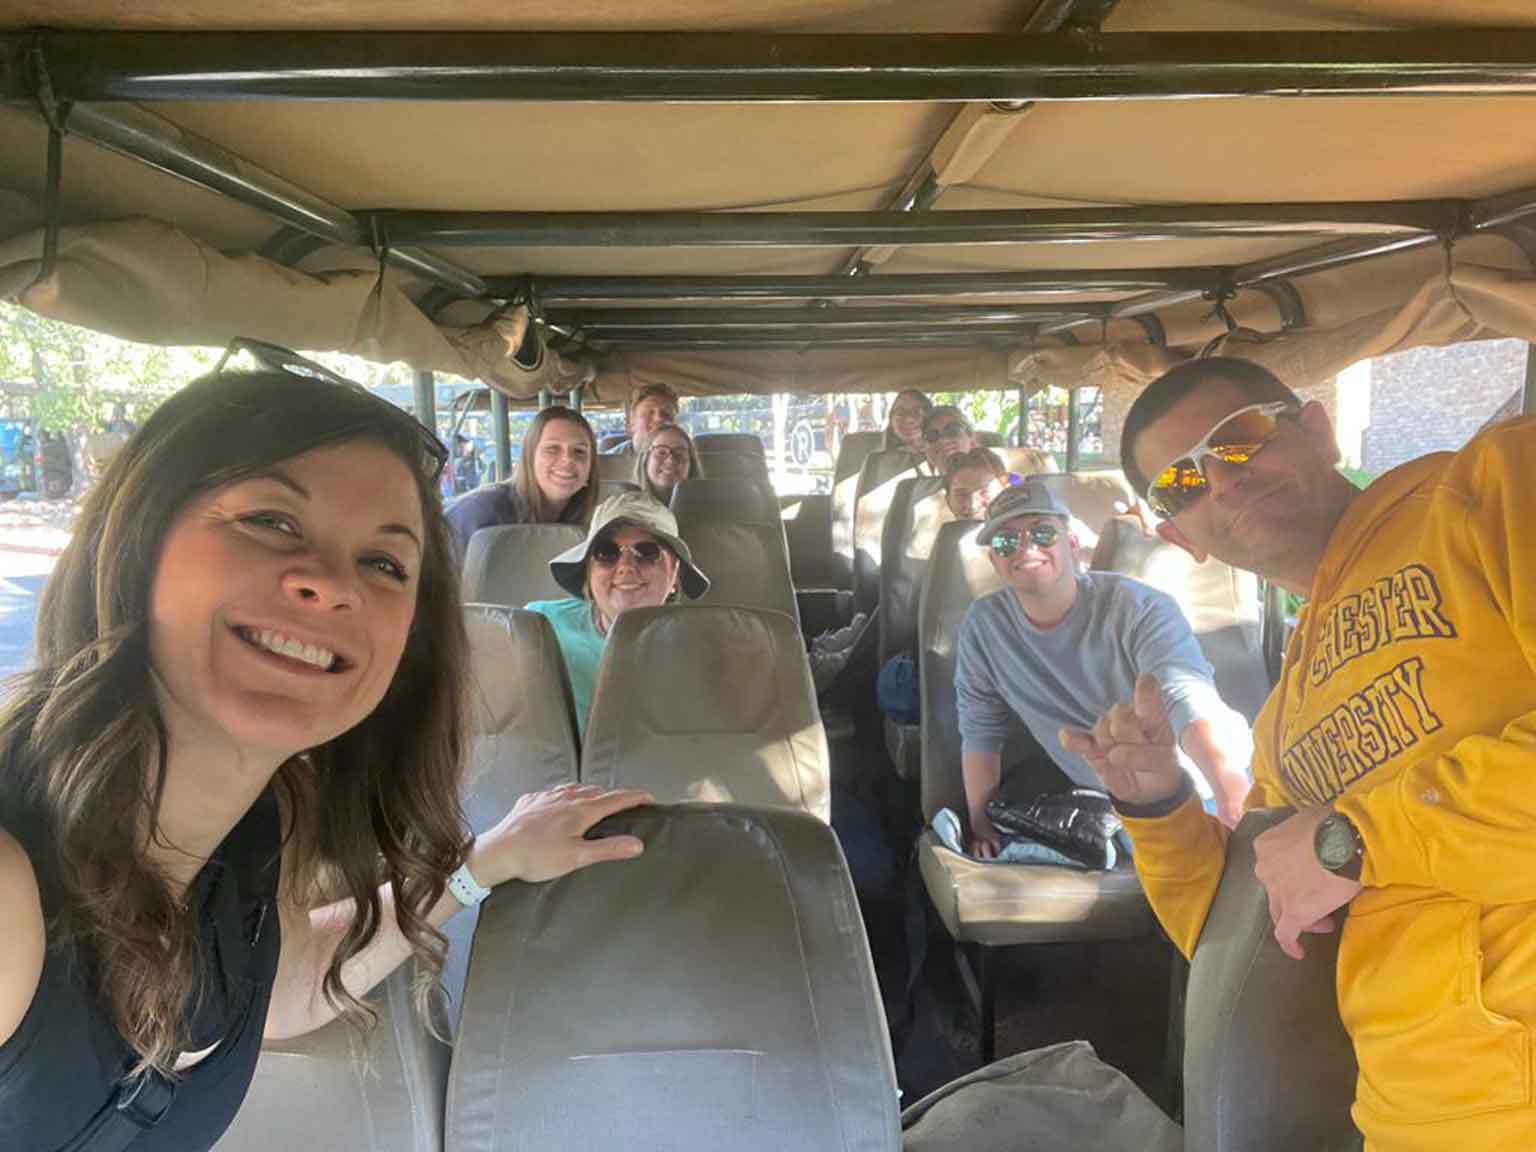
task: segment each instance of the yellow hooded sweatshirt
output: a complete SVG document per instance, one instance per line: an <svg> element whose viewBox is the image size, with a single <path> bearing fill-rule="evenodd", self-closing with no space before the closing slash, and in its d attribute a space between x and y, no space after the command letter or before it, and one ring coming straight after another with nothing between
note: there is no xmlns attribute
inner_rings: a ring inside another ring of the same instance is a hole
<svg viewBox="0 0 1536 1152"><path fill-rule="evenodd" d="M1248 807L1333 805L1354 823L1364 844L1363 889L1350 904L1340 944L1337 984L1341 1014L1361 1066L1353 1114L1371 1152L1536 1149L1532 1056L1536 1014L1536 419L1521 419L1480 434L1463 451L1416 460L1380 478L1354 501L1331 538L1286 655L1283 677L1255 723L1254 787ZM1160 920L1187 956L1194 950L1223 866L1227 831L1191 800L1163 818L1127 820L1141 879Z"/></svg>

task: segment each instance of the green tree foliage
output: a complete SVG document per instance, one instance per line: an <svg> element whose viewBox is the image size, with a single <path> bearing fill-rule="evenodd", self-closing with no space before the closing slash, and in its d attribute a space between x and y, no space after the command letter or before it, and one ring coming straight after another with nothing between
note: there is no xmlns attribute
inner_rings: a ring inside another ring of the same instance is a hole
<svg viewBox="0 0 1536 1152"><path fill-rule="evenodd" d="M171 348L131 343L84 328L45 318L17 305L0 302L0 377L13 397L11 408L17 410L16 398L25 396L25 406L18 414L30 415L37 430L65 432L97 427L117 413L139 423L162 399L215 363L219 350L200 348Z"/></svg>

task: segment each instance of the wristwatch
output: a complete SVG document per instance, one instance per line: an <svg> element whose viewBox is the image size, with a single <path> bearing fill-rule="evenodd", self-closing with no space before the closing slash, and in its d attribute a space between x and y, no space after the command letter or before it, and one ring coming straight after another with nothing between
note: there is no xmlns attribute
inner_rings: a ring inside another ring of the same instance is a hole
<svg viewBox="0 0 1536 1152"><path fill-rule="evenodd" d="M1364 847L1358 832L1350 820L1337 812L1332 812L1317 825L1314 837L1314 852L1319 863L1327 870L1356 882L1360 881Z"/></svg>

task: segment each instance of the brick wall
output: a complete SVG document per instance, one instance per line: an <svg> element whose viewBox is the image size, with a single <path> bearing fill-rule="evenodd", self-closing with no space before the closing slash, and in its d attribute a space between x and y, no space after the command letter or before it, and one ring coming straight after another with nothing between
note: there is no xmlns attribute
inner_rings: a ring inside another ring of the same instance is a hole
<svg viewBox="0 0 1536 1152"><path fill-rule="evenodd" d="M1441 348L1423 348L1373 360L1371 366L1369 423L1364 436L1362 465L1366 470L1377 474L1429 452L1459 449L1524 384L1527 346L1519 340L1482 341Z"/></svg>

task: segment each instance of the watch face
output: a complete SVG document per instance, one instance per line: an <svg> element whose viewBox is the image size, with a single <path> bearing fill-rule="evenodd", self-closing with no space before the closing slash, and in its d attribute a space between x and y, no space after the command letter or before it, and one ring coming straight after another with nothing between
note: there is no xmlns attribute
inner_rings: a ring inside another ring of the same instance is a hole
<svg viewBox="0 0 1536 1152"><path fill-rule="evenodd" d="M1358 848L1356 834L1346 821L1335 815L1327 818L1318 826L1315 845L1316 853L1320 863L1329 870L1336 871L1345 866L1356 856Z"/></svg>

